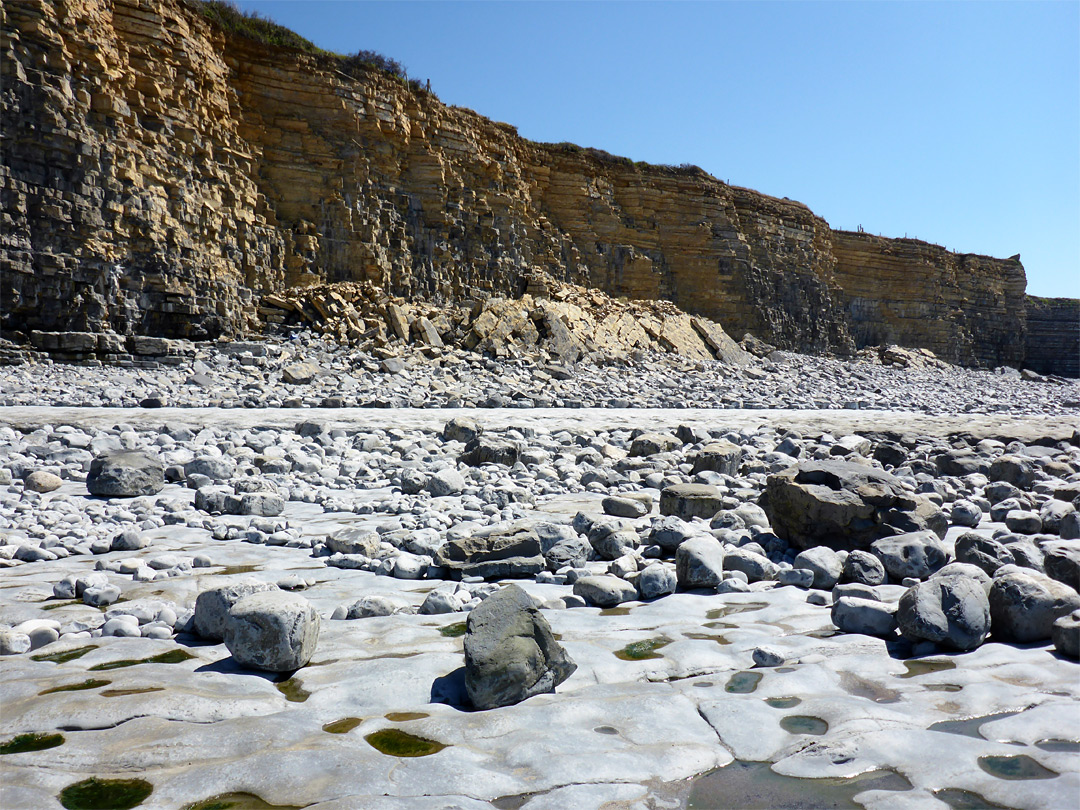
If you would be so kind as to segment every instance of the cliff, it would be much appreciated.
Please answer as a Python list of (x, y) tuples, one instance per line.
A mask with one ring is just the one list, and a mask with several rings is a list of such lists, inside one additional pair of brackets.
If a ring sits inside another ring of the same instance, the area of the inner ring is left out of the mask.
[(323, 282), (367, 281), (404, 298), (443, 301), (523, 293), (530, 274), (600, 288), (614, 296), (670, 300), (686, 311), (716, 320), (737, 338), (747, 330), (782, 348), (842, 353), (883, 340), (928, 347), (955, 361), (993, 365), (1024, 360), (1024, 271), (1019, 262), (957, 255), (909, 240), (878, 240), (834, 231), (804, 205), (722, 183), (698, 169), (649, 166), (570, 145), (540, 145), (519, 137), (513, 127), (443, 103), (378, 68), (346, 67), (337, 57), (272, 47), (222, 32), (185, 0), (8, 0), (1, 6), (4, 140), (0, 182), (0, 324), (4, 330), (79, 330), (200, 338), (258, 328), (258, 303), (265, 294)]
[(1026, 296), (1027, 328), (1025, 339), (1026, 366), (1041, 374), (1054, 374), (1072, 377), (1080, 377), (1080, 299), (1046, 298)]

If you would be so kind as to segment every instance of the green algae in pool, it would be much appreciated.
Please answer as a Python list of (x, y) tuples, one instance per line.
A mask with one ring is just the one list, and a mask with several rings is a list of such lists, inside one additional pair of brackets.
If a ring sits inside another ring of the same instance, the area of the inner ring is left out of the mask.
[(153, 789), (150, 783), (141, 779), (103, 779), (91, 778), (68, 786), (58, 796), (62, 806), (68, 810), (128, 810), (139, 805), (152, 794)]
[(64, 607), (71, 606), (81, 605), (84, 603), (80, 600), (63, 600), (65, 601), (56, 602), (42, 606), (42, 610), (49, 611)]
[(195, 658), (195, 656), (182, 649), (176, 649), (144, 659), (128, 659), (102, 663), (90, 667), (88, 671), (105, 671), (150, 663), (169, 664), (174, 664)]
[(377, 750), (386, 755), (401, 757), (419, 757), (432, 755), (448, 747), (441, 743), (412, 735), (397, 729), (384, 729), (365, 736), (365, 740)]
[(772, 771), (768, 762), (749, 762), (737, 760), (728, 765), (705, 774), (693, 780), (687, 810), (728, 810), (733, 807), (742, 810), (802, 810), (810, 808), (835, 808), (839, 810), (863, 810), (863, 806), (854, 801), (853, 796), (868, 790), (904, 791), (912, 789), (911, 783), (901, 775), (889, 770), (872, 771), (845, 779), (833, 778), (803, 779), (781, 775)]
[(801, 703), (801, 699), (797, 697), (776, 697), (764, 699), (765, 701), (771, 708), (784, 709), (793, 708)]
[(184, 810), (301, 810), (299, 806), (293, 805), (277, 805), (271, 804), (254, 794), (243, 792), (233, 792), (235, 793), (222, 794), (185, 806)]
[(426, 718), (430, 716), (429, 714), (421, 712), (390, 712), (383, 716), (392, 722), (402, 722)]
[(632, 643), (614, 653), (617, 658), (628, 661), (635, 661), (661, 658), (662, 656), (656, 653), (657, 650), (671, 643), (671, 640), (664, 637), (657, 637)]
[(78, 659), (92, 650), (97, 649), (97, 645), (87, 645), (84, 646), (52, 653), (46, 653), (30, 656), (31, 660), (44, 662), (63, 663)]
[(762, 678), (762, 673), (743, 671), (732, 675), (725, 687), (725, 692), (740, 694), (752, 693), (757, 687)]
[(934, 791), (934, 796), (954, 810), (1013, 810), (1010, 808), (990, 801), (977, 793), (960, 789), (950, 788)]
[(1025, 755), (1014, 756), (983, 756), (977, 760), (980, 768), (991, 775), (1004, 780), (1050, 779), (1059, 776), (1057, 772), (1047, 769), (1035, 760)]
[(150, 686), (149, 687), (118, 689), (105, 690), (100, 693), (103, 697), (118, 697), (131, 695), (142, 694), (164, 691), (164, 687)]
[(329, 733), (338, 734), (343, 734), (347, 733), (358, 726), (364, 721), (360, 718), (348, 717), (340, 720), (329, 723), (322, 726), (323, 730)]
[(828, 730), (828, 723), (820, 718), (810, 716), (796, 715), (784, 716), (780, 721), (780, 727), (792, 734), (799, 734), (820, 735), (825, 734)]
[(59, 733), (47, 734), (26, 733), (17, 736), (0, 744), (0, 755), (23, 753), (45, 750), (59, 746), (64, 743), (64, 737)]
[(604, 725), (606, 726), (598, 726), (593, 729), (594, 732), (606, 735), (618, 735), (618, 730), (613, 727)]
[(907, 672), (898, 676), (900, 678), (912, 678), (925, 674), (947, 670), (955, 669), (956, 665), (954, 661), (946, 660), (941, 660), (921, 659), (904, 661)]
[(459, 622), (441, 628), (439, 632), (445, 637), (454, 638), (465, 635), (466, 631), (466, 622)]
[(82, 682), (50, 688), (38, 693), (40, 696), (55, 693), (93, 689), (103, 686), (109, 685), (112, 681), (99, 679), (89, 679)]
[(310, 697), (311, 693), (303, 688), (300, 682), (295, 678), (291, 678), (276, 684), (276, 688), (283, 694), (288, 701), (293, 702), (304, 702)]
[(938, 684), (925, 684), (923, 688), (929, 691), (954, 692), (961, 691), (963, 687), (955, 684), (942, 683)]
[(626, 607), (615, 607), (603, 609), (598, 614), (602, 616), (625, 616), (630, 614), (632, 608)]

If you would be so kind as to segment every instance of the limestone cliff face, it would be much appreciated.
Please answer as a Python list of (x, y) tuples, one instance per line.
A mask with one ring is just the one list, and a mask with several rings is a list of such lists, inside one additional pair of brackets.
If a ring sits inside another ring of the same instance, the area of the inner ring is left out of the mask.
[(1055, 374), (1072, 377), (1080, 377), (1080, 299), (1046, 298), (1027, 296), (1027, 329), (1025, 343), (1026, 365), (1034, 371), (1045, 374)]
[(833, 248), (837, 258), (836, 277), (841, 286), (853, 337), (860, 346), (891, 344), (928, 348), (941, 358), (964, 365), (1020, 365), (1025, 358), (1025, 345), (1016, 337), (1024, 333), (1026, 319), (1025, 296), (1025, 275), (1018, 259), (1002, 260), (984, 256), (952, 253), (938, 246), (911, 239), (888, 239), (861, 233), (833, 231)]
[[(4, 330), (61, 329), (199, 337), (255, 327), (259, 298), (275, 290), (327, 281), (370, 281), (394, 294), (434, 301), (522, 293), (530, 272), (600, 288), (615, 296), (665, 299), (718, 321), (737, 338), (748, 330), (783, 348), (843, 352), (884, 339), (931, 348), (956, 361), (995, 364), (1023, 359), (1023, 270), (1019, 263), (959, 256), (900, 240), (871, 245), (835, 231), (802, 204), (723, 184), (699, 170), (643, 166), (577, 147), (536, 144), (520, 138), (512, 127), (442, 103), (375, 69), (343, 74), (340, 62), (225, 36), (183, 0), (7, 0), (1, 7), (4, 139), (0, 181), (0, 313)], [(988, 333), (978, 325), (1000, 320)]]

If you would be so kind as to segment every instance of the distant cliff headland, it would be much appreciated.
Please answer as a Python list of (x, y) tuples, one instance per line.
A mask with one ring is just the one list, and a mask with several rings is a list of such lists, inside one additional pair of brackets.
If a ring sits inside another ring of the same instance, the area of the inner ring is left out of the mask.
[(568, 144), (540, 144), (521, 138), (513, 127), (440, 102), (426, 87), (401, 75), (396, 64), (371, 54), (345, 58), (323, 52), (290, 31), (241, 16), (222, 4), (177, 0), (9, 0), (0, 6), (3, 132), (0, 172), (0, 316), (4, 334), (69, 330), (197, 338), (257, 331), (262, 296), (327, 281), (368, 281), (397, 296), (436, 303), (521, 294), (536, 273), (634, 299), (663, 299), (718, 322), (736, 338), (748, 332), (781, 348), (843, 354), (884, 343), (926, 348), (950, 362), (979, 366), (1016, 365), (1044, 373), (1080, 374), (1080, 304), (1074, 299), (1031, 299), (1020, 260), (954, 253), (924, 242), (833, 230), (803, 204), (722, 183), (696, 167), (653, 166)]

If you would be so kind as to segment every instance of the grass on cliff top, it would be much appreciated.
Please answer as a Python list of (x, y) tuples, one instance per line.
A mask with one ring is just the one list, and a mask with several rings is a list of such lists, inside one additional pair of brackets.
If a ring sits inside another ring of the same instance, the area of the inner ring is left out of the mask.
[(256, 12), (242, 10), (229, 0), (198, 0), (197, 5), (203, 17), (213, 25), (227, 33), (269, 46), (289, 48), (313, 55), (327, 57), (336, 60), (341, 71), (353, 75), (358, 70), (372, 69), (380, 71), (396, 79), (416, 92), (431, 93), (418, 79), (409, 80), (406, 68), (398, 61), (374, 51), (362, 49), (351, 55), (344, 55), (325, 50), (293, 31)]

